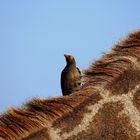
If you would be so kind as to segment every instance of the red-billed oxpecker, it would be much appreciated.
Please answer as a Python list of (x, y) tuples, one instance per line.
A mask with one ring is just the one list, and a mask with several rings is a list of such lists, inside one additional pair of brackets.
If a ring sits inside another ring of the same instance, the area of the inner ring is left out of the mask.
[(61, 74), (61, 87), (63, 96), (71, 94), (71, 92), (72, 92), (79, 89), (81, 85), (81, 74), (80, 70), (76, 67), (76, 62), (73, 56), (65, 54), (64, 55), (66, 59), (66, 65)]

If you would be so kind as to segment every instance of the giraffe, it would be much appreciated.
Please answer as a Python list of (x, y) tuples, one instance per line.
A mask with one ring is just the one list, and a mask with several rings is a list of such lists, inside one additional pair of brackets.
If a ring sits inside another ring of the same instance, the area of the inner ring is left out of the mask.
[(85, 84), (83, 86), (79, 91), (74, 91), (71, 95), (67, 96), (53, 97), (47, 99), (41, 98), (34, 98), (26, 103), (22, 107), (16, 108), (10, 108), (4, 113), (0, 115), (0, 140), (140, 140), (140, 30), (138, 30), (129, 34), (113, 46), (112, 50), (104, 55), (98, 60), (94, 62), (91, 66), (84, 71), (83, 79)]

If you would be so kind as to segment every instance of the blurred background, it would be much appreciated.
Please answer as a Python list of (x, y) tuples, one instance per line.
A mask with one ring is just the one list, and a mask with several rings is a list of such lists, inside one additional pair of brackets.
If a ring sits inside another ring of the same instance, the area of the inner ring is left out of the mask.
[(108, 51), (112, 46), (116, 42), (130, 32), (140, 27), (140, 1), (136, 0), (132, 1), (128, 0), (119, 0), (115, 1), (111, 0), (106, 1), (96, 0), (26, 0), (22, 1), (16, 0), (1, 0), (0, 3), (0, 112), (4, 111), (11, 106), (16, 107), (21, 105), (33, 97), (38, 97), (61, 96), (60, 81), (60, 74), (65, 65), (65, 59), (63, 55), (65, 53), (73, 55), (77, 62), (77, 66), (81, 69), (87, 68), (92, 62), (101, 57), (102, 53)]

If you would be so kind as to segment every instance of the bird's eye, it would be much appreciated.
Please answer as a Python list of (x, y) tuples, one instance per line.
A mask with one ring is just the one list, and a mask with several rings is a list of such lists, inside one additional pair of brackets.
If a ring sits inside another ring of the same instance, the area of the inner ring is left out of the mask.
[(73, 56), (69, 56), (69, 57), (72, 61), (73, 57)]

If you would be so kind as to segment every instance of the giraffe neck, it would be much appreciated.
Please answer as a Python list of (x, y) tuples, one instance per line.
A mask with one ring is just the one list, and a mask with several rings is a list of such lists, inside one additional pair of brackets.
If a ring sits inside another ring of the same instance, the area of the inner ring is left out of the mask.
[(64, 97), (59, 97), (48, 99), (33, 99), (21, 108), (14, 109), (12, 108), (7, 111), (7, 113), (0, 115), (0, 140), (55, 140), (74, 140), (97, 139), (103, 140), (108, 139), (125, 140), (123, 139), (132, 140), (132, 139), (136, 140), (140, 139), (140, 80), (140, 31), (136, 32), (131, 34), (117, 44), (115, 46), (110, 53), (104, 55), (101, 59), (97, 61), (86, 70), (83, 78), (86, 84), (79, 91), (73, 92), (70, 96)]

